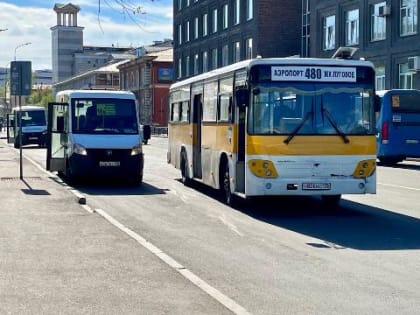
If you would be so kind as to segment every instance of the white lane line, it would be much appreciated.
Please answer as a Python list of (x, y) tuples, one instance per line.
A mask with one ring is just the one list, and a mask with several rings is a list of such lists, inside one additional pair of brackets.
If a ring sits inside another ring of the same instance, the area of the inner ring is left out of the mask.
[(213, 298), (234, 313), (240, 315), (249, 315), (250, 313), (244, 308), (238, 304), (236, 302), (213, 287), (200, 278), (157, 247), (135, 232), (125, 226), (101, 209), (95, 209), (95, 211), (113, 225), (128, 235), (152, 253), (158, 257), (169, 266), (178, 272), (191, 282)]
[(409, 190), (420, 191), (420, 189), (411, 187), (396, 185), (391, 184), (377, 183), (378, 185), (391, 187), (405, 189)]

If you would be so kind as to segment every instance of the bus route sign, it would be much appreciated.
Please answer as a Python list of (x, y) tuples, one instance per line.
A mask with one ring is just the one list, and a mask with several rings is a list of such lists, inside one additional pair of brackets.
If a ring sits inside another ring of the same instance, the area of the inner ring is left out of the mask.
[(357, 78), (356, 73), (356, 67), (329, 67), (325, 66), (321, 67), (317, 66), (271, 66), (271, 81), (308, 81), (315, 82), (313, 81), (322, 82), (356, 82)]

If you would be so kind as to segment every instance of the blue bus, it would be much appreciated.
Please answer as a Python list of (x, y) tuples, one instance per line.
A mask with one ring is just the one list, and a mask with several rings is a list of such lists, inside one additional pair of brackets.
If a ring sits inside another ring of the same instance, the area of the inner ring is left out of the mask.
[(385, 90), (376, 92), (380, 99), (380, 109), (377, 119), (377, 156), (380, 162), (385, 165), (394, 165), (408, 158), (420, 158), (420, 90), (408, 89), (395, 89), (391, 90)]

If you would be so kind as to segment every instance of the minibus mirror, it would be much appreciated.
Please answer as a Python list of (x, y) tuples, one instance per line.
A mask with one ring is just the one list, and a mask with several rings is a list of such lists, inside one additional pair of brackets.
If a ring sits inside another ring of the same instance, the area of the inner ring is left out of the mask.
[(236, 102), (237, 106), (242, 107), (247, 107), (249, 104), (249, 94), (248, 89), (244, 88), (240, 88), (235, 91)]
[(64, 118), (63, 116), (59, 116), (58, 118), (57, 116), (56, 122), (56, 126), (57, 132), (61, 133), (64, 132)]
[(84, 107), (84, 103), (83, 102), (79, 102), (76, 104), (76, 108), (80, 108), (79, 109)]
[(381, 107), (381, 98), (377, 95), (375, 95), (374, 100), (374, 108), (375, 112), (379, 112)]

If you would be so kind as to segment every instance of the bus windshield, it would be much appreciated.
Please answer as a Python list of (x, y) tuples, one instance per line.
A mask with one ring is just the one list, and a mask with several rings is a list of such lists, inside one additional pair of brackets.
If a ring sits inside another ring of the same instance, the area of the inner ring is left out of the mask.
[(35, 126), (45, 126), (46, 122), (45, 111), (41, 110), (32, 110), (28, 111), (19, 111), (18, 114), (18, 118), (19, 120), (19, 115), (21, 115), (21, 123), (22, 127)]
[(288, 135), (292, 134), (323, 135), (336, 134), (340, 135), (375, 134), (374, 128), (373, 89), (346, 83), (327, 84), (323, 83), (297, 83), (292, 85), (286, 82), (268, 82), (254, 85), (251, 90), (251, 102), (248, 119), (248, 133), (253, 134), (270, 135), (277, 134)]
[(73, 133), (94, 134), (138, 134), (138, 127), (136, 115), (136, 106), (134, 100), (124, 99), (114, 99), (96, 98), (94, 99), (73, 99), (71, 108), (72, 116), (72, 129)]

